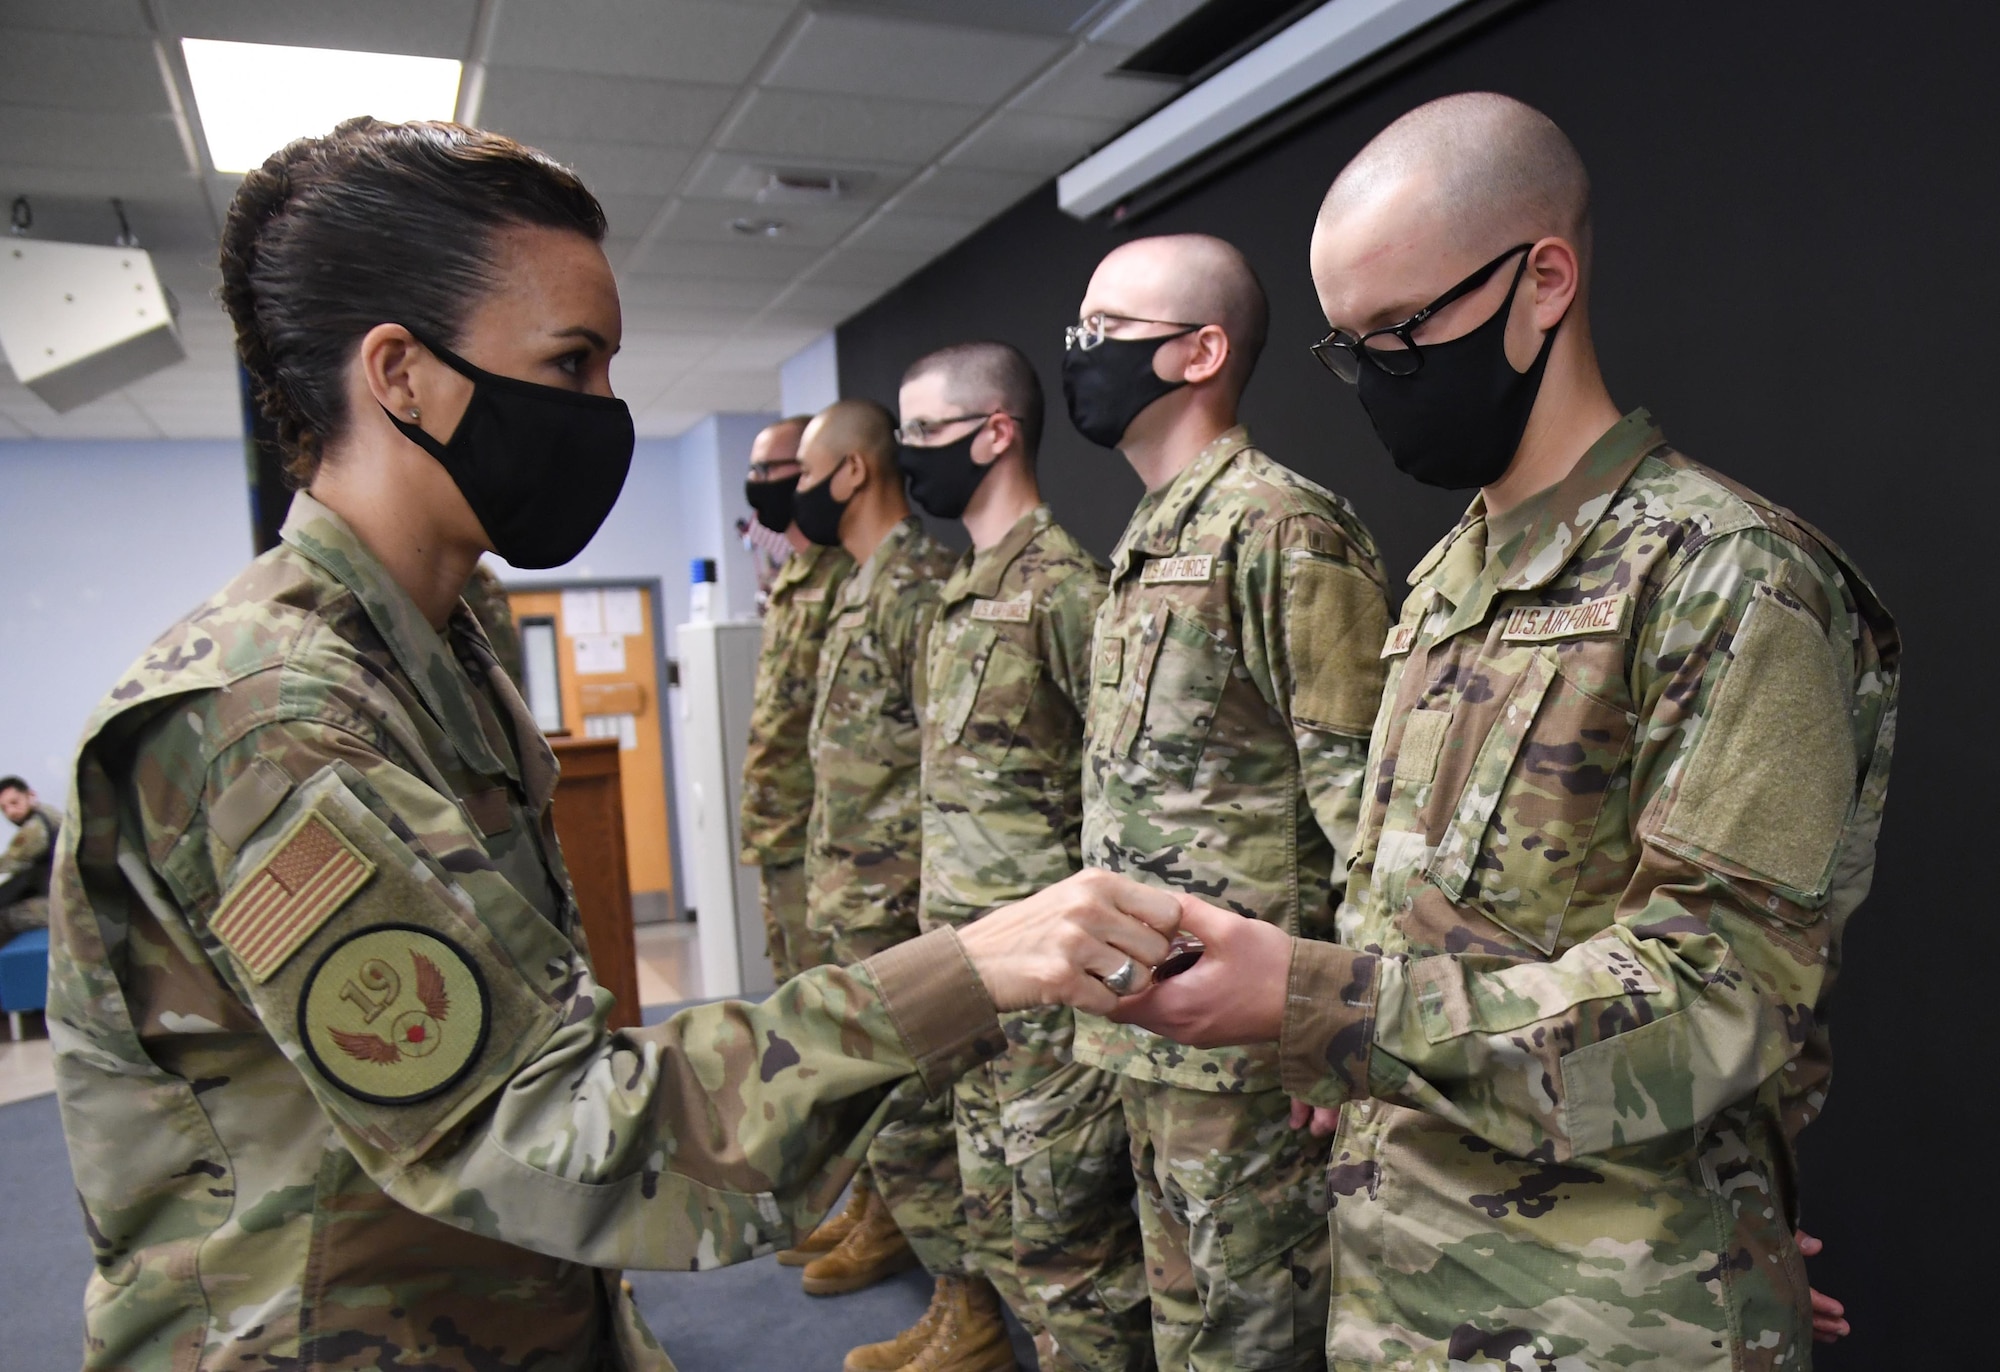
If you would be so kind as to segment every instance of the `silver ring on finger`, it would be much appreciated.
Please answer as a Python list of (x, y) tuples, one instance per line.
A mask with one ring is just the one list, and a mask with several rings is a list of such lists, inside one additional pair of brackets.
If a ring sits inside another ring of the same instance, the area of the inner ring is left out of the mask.
[(1102, 978), (1103, 982), (1114, 994), (1123, 997), (1133, 993), (1138, 977), (1138, 969), (1132, 958), (1126, 958), (1117, 969)]

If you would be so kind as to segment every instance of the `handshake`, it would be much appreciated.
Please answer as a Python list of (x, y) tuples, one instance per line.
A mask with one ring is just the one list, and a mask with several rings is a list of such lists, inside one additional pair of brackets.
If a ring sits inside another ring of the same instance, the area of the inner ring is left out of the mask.
[(1001, 907), (959, 931), (960, 943), (1001, 1011), (1060, 1004), (1144, 1027), (1199, 1048), (1275, 1040), (1284, 1011), (1291, 938), (1277, 927), (1226, 911), (1190, 896), (1143, 885), (1105, 870), (1084, 870), (1019, 902)]

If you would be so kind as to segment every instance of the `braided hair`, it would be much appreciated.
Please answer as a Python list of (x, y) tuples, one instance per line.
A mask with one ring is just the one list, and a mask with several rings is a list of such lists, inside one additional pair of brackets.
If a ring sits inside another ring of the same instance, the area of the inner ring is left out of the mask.
[(344, 122), (327, 135), (294, 141), (246, 176), (228, 211), (221, 244), (222, 304), (234, 324), (238, 351), (258, 405), (276, 427), (289, 480), (300, 487), (311, 481), (326, 443), (340, 435), (347, 421), (345, 370), (362, 336), (378, 324), (394, 322), (450, 345), (458, 343), (468, 316), (494, 283), (494, 235), (504, 228), (525, 225), (573, 230), (601, 243), (608, 227), (600, 204), (575, 175), (542, 154), (500, 135), (443, 122), (387, 124), (363, 116)]

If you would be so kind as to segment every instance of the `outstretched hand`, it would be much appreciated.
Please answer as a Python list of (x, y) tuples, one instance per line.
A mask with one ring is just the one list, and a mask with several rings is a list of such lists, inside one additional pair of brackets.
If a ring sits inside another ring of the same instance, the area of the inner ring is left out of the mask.
[(1276, 1041), (1282, 1028), (1293, 940), (1279, 927), (1228, 912), (1191, 896), (1178, 896), (1179, 927), (1203, 940), (1207, 952), (1189, 971), (1117, 1002), (1109, 1018), (1136, 1024), (1184, 1044), (1204, 1048)]
[(1101, 979), (1116, 972), (1128, 958), (1143, 972), (1161, 961), (1183, 911), (1176, 895), (1102, 870), (1086, 869), (1017, 903), (996, 910), (959, 931), (960, 942), (1000, 1011), (1063, 1003), (1091, 1013), (1105, 1014), (1119, 1002)]

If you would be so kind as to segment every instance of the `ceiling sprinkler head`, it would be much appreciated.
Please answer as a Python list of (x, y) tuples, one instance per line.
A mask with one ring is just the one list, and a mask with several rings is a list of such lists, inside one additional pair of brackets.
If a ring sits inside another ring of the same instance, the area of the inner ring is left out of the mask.
[(786, 232), (789, 226), (783, 220), (745, 217), (731, 220), (729, 226), (734, 233), (747, 237), (758, 238), (774, 238)]

